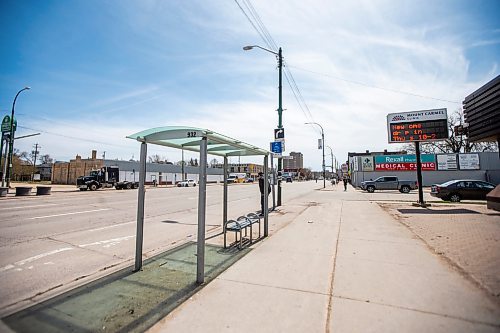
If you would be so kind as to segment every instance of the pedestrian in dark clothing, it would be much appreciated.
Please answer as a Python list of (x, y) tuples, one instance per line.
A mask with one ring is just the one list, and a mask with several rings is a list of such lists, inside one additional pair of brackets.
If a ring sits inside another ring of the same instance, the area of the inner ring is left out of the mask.
[(347, 189), (348, 179), (348, 177), (344, 177), (343, 180), (344, 187), (344, 191), (348, 190)]
[[(264, 182), (264, 176), (262, 172), (261, 172), (258, 174), (259, 178), (259, 188), (261, 196), (261, 215), (264, 215), (264, 202), (265, 196), (264, 189), (265, 191)], [(271, 187), (269, 183), (268, 184), (268, 190), (267, 192), (268, 196), (271, 191)]]

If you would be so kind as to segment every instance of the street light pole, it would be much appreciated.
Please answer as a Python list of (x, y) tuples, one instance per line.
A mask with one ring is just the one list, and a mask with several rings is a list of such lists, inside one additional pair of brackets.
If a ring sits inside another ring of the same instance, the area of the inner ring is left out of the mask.
[(10, 187), (11, 176), (12, 170), (13, 150), (14, 142), (14, 122), (15, 104), (18, 97), (21, 92), (25, 90), (29, 90), (31, 88), (29, 87), (25, 87), (17, 92), (13, 102), (11, 116), (10, 130), (9, 147), (8, 161), (6, 174), (7, 180), (6, 178), (7, 186), (8, 187)]
[[(246, 51), (254, 48), (258, 48), (273, 54), (277, 56), (278, 60), (279, 78), (279, 88), (278, 113), (278, 127), (279, 129), (283, 128), (282, 119), (282, 110), (283, 112), (282, 103), (282, 71), (283, 63), (282, 48), (280, 47), (277, 53), (269, 49), (256, 45), (244, 46), (242, 49)], [(281, 206), (282, 202), (281, 187), (281, 179), (278, 177), (277, 206)], [(282, 172), (282, 157), (278, 157), (278, 173)]]
[(313, 122), (308, 122), (304, 124), (313, 124), (317, 125), (321, 128), (322, 140), (322, 161), (323, 179), (324, 187), (322, 188), (326, 188), (325, 165), (325, 156), (324, 147), (325, 149), (324, 132), (323, 128), (319, 123)]
[(331, 147), (329, 146), (326, 147), (330, 149), (331, 157), (331, 163), (332, 175), (333, 177), (334, 169), (334, 162), (333, 151)]

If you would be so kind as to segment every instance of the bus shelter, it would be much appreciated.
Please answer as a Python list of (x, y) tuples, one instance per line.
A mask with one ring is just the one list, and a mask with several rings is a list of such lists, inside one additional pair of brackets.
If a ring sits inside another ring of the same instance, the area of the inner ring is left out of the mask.
[(267, 198), (268, 182), (268, 163), (269, 151), (254, 146), (207, 129), (187, 127), (168, 126), (148, 129), (126, 137), (141, 142), (140, 157), (140, 166), (138, 200), (136, 238), (135, 271), (139, 271), (142, 266), (145, 190), (147, 145), (151, 144), (199, 152), (200, 156), (199, 170), (197, 248), (197, 267), (196, 280), (198, 284), (204, 282), (205, 246), (206, 193), (207, 175), (207, 154), (224, 157), (223, 226), (227, 220), (228, 193), (227, 178), (228, 156), (263, 156), (264, 162), (264, 237), (268, 237), (268, 202)]

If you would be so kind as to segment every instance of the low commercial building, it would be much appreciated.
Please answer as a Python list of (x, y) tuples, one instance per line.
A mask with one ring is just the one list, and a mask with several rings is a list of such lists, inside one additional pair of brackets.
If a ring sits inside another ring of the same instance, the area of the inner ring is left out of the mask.
[[(97, 159), (97, 151), (93, 150), (91, 158), (83, 159), (78, 155), (73, 159), (68, 162), (55, 162), (52, 168), (52, 184), (68, 184), (76, 185), (76, 179), (81, 176), (87, 175), (93, 170), (97, 170), (105, 166), (115, 166), (119, 168), (119, 177), (121, 181), (127, 180), (132, 181), (138, 180), (139, 174), (139, 161), (125, 161), (105, 159)], [(198, 182), (199, 176), (199, 166), (186, 166), (158, 163), (146, 163), (146, 184), (151, 184), (155, 183), (161, 185), (174, 184), (184, 179), (192, 179)], [(207, 168), (207, 182), (219, 182), (223, 181), (223, 172), (222, 168)]]
[[(422, 176), (423, 186), (428, 186), (441, 183), (455, 179), (473, 179), (482, 180), (496, 184), (500, 184), (500, 159), (497, 152), (478, 152), (474, 153), (454, 154), (456, 153), (445, 154), (421, 154), (422, 170)], [(353, 153), (349, 158), (349, 171), (351, 175), (351, 181), (353, 185), (360, 186), (362, 181), (373, 179), (383, 176), (395, 176), (405, 180), (416, 180), (416, 157), (412, 154), (376, 154), (372, 155)]]

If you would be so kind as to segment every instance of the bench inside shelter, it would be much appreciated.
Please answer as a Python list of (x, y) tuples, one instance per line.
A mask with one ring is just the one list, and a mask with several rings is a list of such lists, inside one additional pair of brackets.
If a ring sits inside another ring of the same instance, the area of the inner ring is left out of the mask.
[(261, 238), (261, 219), (256, 213), (250, 213), (245, 216), (241, 216), (234, 220), (231, 219), (224, 223), (223, 231), (224, 235), (224, 248), (227, 248), (227, 232), (234, 232), (235, 236), (235, 242), (229, 245), (237, 245), (240, 250), (243, 246), (244, 237), (248, 237), (248, 229), (250, 229), (249, 239), (248, 239), (250, 246), (253, 242), (253, 225), (256, 224), (258, 225), (258, 236), (257, 240)]

